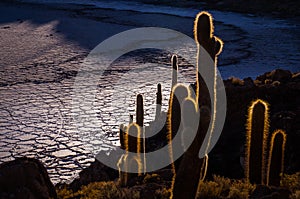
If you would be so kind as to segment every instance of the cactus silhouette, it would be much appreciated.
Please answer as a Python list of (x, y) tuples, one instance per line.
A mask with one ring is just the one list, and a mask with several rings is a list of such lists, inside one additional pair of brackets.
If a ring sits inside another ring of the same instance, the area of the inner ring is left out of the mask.
[(125, 128), (123, 124), (121, 124), (119, 128), (119, 133), (120, 147), (121, 149), (125, 149), (125, 132), (127, 131), (124, 130)]
[(181, 104), (185, 98), (189, 96), (189, 91), (187, 87), (185, 85), (181, 84), (177, 84), (173, 89), (171, 93), (170, 103), (169, 104), (168, 119), (167, 124), (168, 122), (168, 128), (167, 139), (169, 144), (170, 160), (171, 158), (173, 172), (175, 175), (176, 171), (177, 167), (178, 169), (179, 160), (175, 162), (173, 160), (173, 145), (176, 146), (180, 146), (183, 144), (179, 143), (174, 143), (173, 139), (176, 134), (181, 132), (182, 130), (182, 126), (180, 126), (181, 120)]
[(171, 59), (172, 65), (172, 70), (173, 68), (172, 73), (172, 85), (171, 89), (172, 88), (177, 84), (178, 71), (177, 56), (175, 55), (173, 55)]
[(187, 136), (189, 135), (188, 132), (193, 131), (197, 131), (199, 119), (198, 112), (197, 104), (194, 99), (193, 99), (189, 97), (187, 98), (185, 98), (182, 104), (181, 115), (183, 127), (183, 132), (181, 135), (183, 149), (186, 151), (188, 148), (188, 144), (185, 143), (191, 143), (191, 136)]
[[(125, 150), (128, 151), (123, 155), (122, 155), (117, 164), (117, 165), (119, 169), (119, 178), (120, 186), (127, 186), (129, 180), (134, 177), (141, 174), (143, 169), (140, 152), (141, 154), (141, 142), (140, 135), (141, 137), (140, 126), (135, 123), (131, 123), (128, 127), (127, 133), (125, 134), (124, 139)], [(137, 173), (128, 173), (129, 167), (132, 171), (133, 170), (137, 171)], [(136, 154), (131, 154), (127, 152), (131, 152)], [(126, 171), (121, 171), (121, 168)]]
[(249, 108), (248, 112), (247, 129), (246, 137), (245, 172), (246, 179), (252, 183), (261, 184), (265, 184), (266, 153), (267, 141), (269, 125), (269, 109), (268, 104), (264, 101), (259, 99), (254, 101)]
[(156, 121), (160, 116), (161, 114), (162, 98), (162, 93), (161, 84), (159, 84), (161, 83), (157, 84), (157, 88), (156, 99), (156, 113), (155, 117)]
[(128, 178), (128, 173), (125, 171), (128, 171), (128, 154), (126, 153), (127, 154), (123, 154), (120, 158), (117, 164), (117, 166), (119, 170), (119, 185), (122, 187), (127, 186)]
[(286, 139), (286, 133), (282, 130), (276, 130), (272, 135), (270, 144), (270, 148), (268, 161), (267, 178), (267, 185), (278, 186), (280, 186), (281, 179), (284, 169), (284, 154)]
[[(217, 56), (221, 53), (223, 45), (223, 42), (217, 37), (213, 35), (214, 28), (213, 24), (212, 17), (208, 12), (200, 12), (196, 17), (196, 19), (194, 23), (194, 36), (198, 46), (198, 53), (197, 57), (199, 57), (201, 52), (201, 50), (200, 46), (202, 46), (207, 52), (214, 61), (215, 63), (215, 68), (216, 66)], [(199, 102), (201, 100), (201, 96), (209, 96), (208, 93), (209, 94), (204, 82), (200, 74), (200, 67), (201, 67), (200, 63), (197, 63), (197, 70), (196, 74), (197, 78), (196, 92), (196, 96)], [(200, 97), (199, 93), (202, 93)], [(204, 104), (207, 105), (209, 104)]]
[(137, 95), (136, 106), (136, 124), (137, 124), (141, 127), (145, 126), (144, 125), (144, 115), (143, 100), (143, 96), (140, 94)]
[[(206, 162), (204, 158), (199, 160), (198, 154), (206, 133), (208, 129), (208, 124), (210, 120), (210, 113), (209, 108), (205, 107), (201, 107), (200, 111), (197, 110), (196, 102), (188, 98), (185, 103), (189, 103), (185, 106), (190, 106), (190, 104), (194, 103), (196, 109), (191, 112), (195, 115), (191, 115), (190, 117), (200, 118), (196, 114), (201, 114), (200, 125), (197, 129), (185, 126), (182, 134), (184, 147), (186, 150), (181, 159), (180, 165), (173, 180), (173, 184), (172, 191), (173, 189), (172, 197), (173, 199), (182, 198), (195, 198), (198, 188), (199, 180), (203, 179), (205, 175), (207, 164), (207, 160)], [(185, 145), (187, 139), (189, 139), (189, 135), (191, 132), (196, 130), (197, 132), (196, 136), (193, 141), (191, 145), (187, 148)], [(198, 128), (202, 129), (199, 132)]]
[[(199, 159), (198, 154), (208, 130), (209, 124), (211, 119), (211, 110), (210, 112), (211, 103), (208, 89), (200, 74), (201, 65), (198, 61), (196, 73), (197, 77), (196, 82), (196, 92), (195, 96), (191, 95), (187, 98), (183, 104), (183, 109), (181, 113), (184, 118), (182, 118), (184, 126), (183, 134), (183, 146), (186, 151), (181, 159), (180, 165), (173, 180), (172, 187), (172, 193), (171, 198), (175, 199), (184, 198), (195, 198), (198, 188), (199, 179), (205, 178), (204, 177), (207, 166), (208, 155), (206, 158)], [(199, 58), (201, 51), (201, 46), (207, 51), (214, 62), (214, 86), (216, 86), (216, 70), (217, 56), (221, 53), (223, 44), (222, 41), (213, 35), (213, 27), (212, 18), (210, 14), (206, 12), (200, 12), (195, 19), (194, 30), (195, 39), (198, 45), (198, 53), (197, 57)], [(189, 131), (197, 130), (196, 136), (189, 147), (184, 144), (188, 138)], [(196, 121), (190, 121), (189, 117), (186, 116), (192, 114), (194, 119), (197, 114), (200, 114), (200, 120)], [(197, 124), (197, 128), (194, 127), (195, 123)], [(213, 92), (217, 92), (215, 88)], [(213, 102), (215, 106), (216, 101)], [(214, 100), (216, 100), (215, 96)]]
[(126, 151), (132, 152), (135, 153), (140, 153), (141, 151), (141, 138), (140, 140), (141, 134), (140, 127), (135, 123), (133, 123), (129, 125), (127, 133), (125, 137), (125, 143)]

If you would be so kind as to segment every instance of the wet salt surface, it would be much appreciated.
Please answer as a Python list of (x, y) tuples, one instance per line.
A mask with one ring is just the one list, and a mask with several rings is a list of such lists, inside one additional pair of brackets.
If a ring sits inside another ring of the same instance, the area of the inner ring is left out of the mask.
[[(163, 105), (162, 109), (166, 111), (169, 96), (171, 81), (171, 67), (170, 62), (171, 54), (165, 53), (159, 54), (146, 51), (138, 56), (130, 55), (115, 61), (106, 72), (95, 77), (92, 73), (90, 78), (99, 78), (97, 85), (97, 92), (92, 102), (93, 110), (88, 109), (84, 106), (79, 105), (74, 108), (74, 83), (77, 72), (80, 68), (80, 64), (88, 54), (75, 46), (65, 47), (57, 45), (40, 57), (18, 65), (11, 64), (1, 68), (0, 95), (0, 162), (8, 161), (21, 156), (35, 157), (42, 161), (47, 168), (51, 179), (54, 183), (71, 181), (84, 168), (94, 161), (94, 156), (101, 150), (106, 150), (119, 144), (118, 137), (118, 128), (121, 123), (128, 123), (129, 114), (135, 115), (135, 96), (140, 93), (144, 95), (145, 111), (145, 122), (146, 126), (154, 118), (157, 83), (161, 83), (163, 90)], [(179, 64), (186, 77), (179, 75), (179, 82), (193, 82), (194, 67), (183, 63), (180, 58)], [(78, 115), (86, 118), (87, 122), (79, 124), (76, 119)], [(97, 119), (94, 123), (89, 120), (94, 113)], [(58, 62), (51, 60), (59, 60)], [(86, 96), (78, 96), (84, 98)]]

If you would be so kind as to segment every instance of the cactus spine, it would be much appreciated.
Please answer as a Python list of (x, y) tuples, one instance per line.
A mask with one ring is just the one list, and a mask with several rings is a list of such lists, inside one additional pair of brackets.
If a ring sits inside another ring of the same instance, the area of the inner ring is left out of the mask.
[(276, 130), (272, 135), (270, 144), (270, 148), (268, 161), (267, 178), (267, 185), (278, 186), (280, 186), (281, 178), (282, 175), (284, 170), (284, 153), (286, 141), (286, 133), (282, 130)]
[(266, 154), (267, 140), (269, 125), (269, 111), (268, 104), (264, 101), (259, 99), (251, 103), (253, 104), (249, 107), (248, 114), (247, 127), (246, 142), (246, 146), (245, 173), (246, 179), (252, 183), (261, 184), (265, 183)]

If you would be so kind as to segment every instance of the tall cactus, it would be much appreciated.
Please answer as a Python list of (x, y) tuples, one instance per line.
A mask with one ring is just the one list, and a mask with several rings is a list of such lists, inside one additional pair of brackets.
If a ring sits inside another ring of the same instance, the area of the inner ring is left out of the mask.
[[(125, 150), (127, 151), (126, 154), (122, 155), (117, 165), (119, 169), (119, 177), (120, 185), (123, 186), (127, 186), (129, 180), (134, 177), (141, 174), (143, 169), (140, 152), (141, 153), (141, 143), (140, 135), (141, 137), (140, 126), (135, 123), (131, 123), (128, 127), (127, 133), (125, 134), (124, 139)], [(129, 169), (132, 169), (139, 172), (136, 173), (128, 173)], [(128, 152), (136, 153), (132, 155)], [(125, 171), (120, 171), (122, 167)]]
[(245, 169), (245, 173), (246, 179), (253, 183), (260, 184), (264, 184), (266, 179), (265, 171), (266, 161), (266, 155), (267, 139), (269, 127), (269, 109), (268, 104), (264, 101), (259, 99), (254, 101), (249, 108), (248, 112), (247, 129), (246, 140)]
[(155, 117), (156, 121), (160, 116), (161, 114), (162, 98), (162, 90), (161, 85), (159, 82), (157, 85), (156, 101), (156, 113)]
[[(198, 125), (196, 136), (191, 145), (188, 147), (184, 144), (185, 149), (187, 149), (182, 158), (179, 169), (177, 169), (173, 184), (171, 198), (195, 198), (197, 192), (199, 180), (203, 174), (202, 169), (207, 167), (207, 162), (204, 158), (199, 160), (198, 154), (208, 130), (209, 125), (211, 118), (210, 104), (211, 105), (208, 89), (203, 79), (202, 80), (200, 73), (201, 69), (201, 65), (198, 61), (196, 74), (197, 76), (197, 81), (195, 101), (193, 100), (191, 95), (184, 103), (184, 107), (182, 115), (196, 114), (200, 114), (200, 120), (196, 121)], [(198, 45), (198, 59), (201, 53), (201, 45), (209, 54), (214, 62), (214, 72), (213, 77), (215, 87), (216, 81), (216, 57), (221, 53), (223, 44), (222, 41), (213, 35), (213, 27), (212, 18), (210, 14), (206, 12), (201, 12), (197, 15), (194, 26), (195, 39)], [(195, 125), (186, 118), (182, 120), (188, 127), (183, 129), (183, 133), (186, 134), (195, 129), (188, 126)], [(188, 138), (188, 135), (184, 135), (183, 138)], [(215, 94), (214, 95), (214, 100), (216, 100)], [(186, 143), (184, 139), (182, 143)], [(213, 89), (215, 93), (216, 89)], [(200, 106), (200, 112), (198, 110)]]
[(125, 128), (123, 124), (121, 124), (119, 128), (119, 133), (120, 147), (121, 149), (125, 149), (125, 132), (127, 131), (124, 130)]
[[(215, 63), (214, 69), (215, 69), (214, 74), (216, 77), (216, 68), (217, 56), (221, 53), (223, 45), (223, 44), (222, 40), (217, 37), (213, 35), (214, 28), (213, 24), (212, 17), (208, 12), (200, 12), (196, 17), (196, 19), (194, 23), (194, 36), (198, 46), (198, 51), (197, 58), (199, 58), (201, 53), (201, 47), (199, 46), (202, 46), (214, 61)], [(210, 105), (206, 103), (209, 103), (207, 99), (204, 100), (204, 96), (206, 99), (209, 94), (207, 88), (203, 79), (202, 78), (200, 73), (201, 69), (201, 59), (200, 62), (197, 62), (197, 68), (196, 75), (197, 79), (196, 90), (196, 96), (198, 100), (197, 102), (205, 103), (203, 104), (206, 105)]]
[(267, 178), (267, 185), (278, 186), (280, 186), (281, 179), (284, 169), (284, 155), (286, 140), (286, 133), (282, 130), (276, 130), (272, 135), (270, 144), (270, 148), (268, 161)]
[(137, 95), (136, 108), (136, 124), (137, 124), (141, 127), (145, 126), (144, 125), (144, 115), (143, 100), (143, 96), (140, 94)]
[[(189, 97), (189, 91), (187, 87), (185, 85), (181, 84), (177, 84), (173, 89), (171, 93), (171, 96), (169, 106), (168, 115), (168, 119), (167, 124), (168, 122), (168, 128), (167, 139), (169, 144), (170, 160), (171, 158), (173, 172), (175, 173), (178, 166), (175, 167), (175, 162), (174, 164), (173, 157), (173, 145), (177, 146), (181, 146), (181, 143), (174, 143), (173, 139), (176, 134), (181, 132), (180, 126), (181, 120), (181, 108), (180, 108), (183, 101), (186, 97)], [(177, 160), (176, 164), (177, 166), (178, 165), (178, 161)]]
[[(173, 178), (172, 185), (172, 194), (171, 198), (175, 199), (180, 198), (194, 198), (195, 194), (190, 190), (194, 190), (195, 193), (197, 189), (197, 184), (199, 176), (194, 176), (195, 169), (200, 168), (201, 164), (196, 160), (197, 158), (198, 151), (188, 150), (187, 143), (191, 142), (189, 134), (194, 134), (197, 130), (197, 126), (194, 125), (199, 121), (194, 121), (199, 119), (197, 106), (196, 102), (192, 98), (186, 97), (182, 104), (182, 111), (181, 109), (182, 121), (183, 127), (181, 136), (183, 148), (185, 151), (181, 159), (180, 165), (177, 170)], [(193, 184), (190, 181), (197, 182)], [(194, 142), (197, 140), (195, 138)]]
[[(184, 128), (182, 135), (183, 141), (182, 141), (186, 150), (181, 160), (179, 168), (176, 173), (176, 176), (172, 179), (174, 180), (172, 189), (173, 191), (173, 199), (186, 198), (195, 198), (198, 188), (198, 184), (205, 174), (206, 170), (207, 162), (205, 158), (199, 160), (198, 154), (204, 138), (202, 138), (206, 133), (208, 129), (207, 121), (209, 124), (210, 118), (210, 110), (206, 107), (201, 107), (200, 111), (197, 111), (198, 108), (195, 101), (189, 98), (185, 103), (186, 105), (190, 104), (195, 103), (195, 110), (191, 111), (190, 117), (196, 118), (200, 119), (198, 114), (201, 114), (201, 120), (200, 118), (201, 123), (199, 127), (201, 130), (200, 134), (198, 131), (199, 130), (192, 127), (185, 123)], [(187, 148), (185, 144), (189, 138), (189, 134), (193, 133), (195, 129), (197, 132), (196, 136), (193, 141), (191, 145)]]
[(173, 55), (171, 59), (172, 65), (172, 70), (173, 68), (172, 73), (172, 85), (171, 89), (177, 84), (178, 72), (177, 56), (175, 55)]
[(141, 134), (140, 127), (135, 123), (133, 123), (129, 125), (127, 133), (125, 137), (125, 147), (126, 151), (132, 152), (135, 153), (140, 153), (141, 151), (141, 138), (140, 140)]

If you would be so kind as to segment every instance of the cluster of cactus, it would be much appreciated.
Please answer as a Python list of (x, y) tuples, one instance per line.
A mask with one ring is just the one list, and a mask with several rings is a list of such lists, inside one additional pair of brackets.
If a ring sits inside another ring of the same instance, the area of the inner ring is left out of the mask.
[[(145, 173), (146, 169), (146, 160), (145, 156), (146, 148), (146, 143), (144, 123), (144, 115), (143, 96), (140, 94), (138, 94), (136, 100), (136, 122), (133, 122), (133, 115), (130, 115), (129, 122), (128, 126), (121, 124), (119, 130), (120, 148), (127, 152), (121, 156), (117, 164), (119, 171), (119, 176), (120, 186), (127, 186), (129, 181), (137, 176), (141, 175), (141, 174)], [(161, 84), (157, 84), (156, 115), (155, 117), (157, 121), (163, 115), (161, 111), (162, 99), (162, 93)], [(133, 171), (139, 171), (133, 174), (128, 172), (129, 170)], [(133, 152), (136, 155), (132, 155)]]
[[(194, 91), (184, 85), (178, 84), (173, 88), (168, 115), (168, 137), (170, 144), (170, 156), (172, 159), (172, 145), (180, 146), (178, 145), (180, 144), (172, 142), (172, 139), (176, 133), (180, 133), (182, 138), (181, 141), (183, 156), (172, 165), (174, 175), (172, 185), (172, 193), (171, 198), (195, 198), (198, 189), (199, 189), (198, 185), (200, 180), (204, 179), (206, 168), (207, 168), (208, 158), (207, 153), (204, 158), (200, 159), (198, 155), (209, 127), (210, 121), (213, 117), (210, 113), (215, 111), (211, 109), (211, 101), (208, 89), (200, 74), (201, 65), (198, 60), (196, 73), (197, 77), (196, 83), (197, 83), (195, 91)], [(196, 18), (194, 27), (195, 39), (198, 45), (198, 56), (200, 56), (200, 46), (202, 46), (208, 53), (214, 62), (213, 71), (215, 71), (214, 76), (214, 80), (216, 80), (216, 68), (217, 56), (221, 53), (223, 44), (221, 40), (213, 35), (213, 27), (212, 18), (210, 14), (206, 12), (200, 12)], [(190, 139), (190, 134), (196, 134), (192, 141)], [(188, 147), (185, 143), (191, 143)], [(212, 100), (214, 104), (216, 99)]]
[[(137, 95), (136, 108), (136, 123), (133, 122), (133, 117), (131, 114), (128, 127), (124, 125), (120, 125), (120, 147), (127, 152), (119, 159), (118, 166), (120, 169), (120, 186), (127, 186), (130, 179), (146, 172), (146, 161), (145, 157), (146, 149), (146, 131), (156, 131), (154, 123), (161, 121), (166, 122), (163, 118), (166, 118), (167, 134), (165, 135), (169, 149), (169, 156), (173, 173), (172, 188), (171, 198), (175, 199), (180, 198), (195, 198), (200, 184), (199, 182), (205, 178), (208, 162), (208, 156), (207, 152), (211, 141), (203, 142), (209, 132), (210, 138), (214, 130), (216, 109), (216, 102), (217, 56), (221, 53), (223, 45), (222, 41), (213, 34), (213, 24), (211, 15), (206, 12), (200, 12), (197, 16), (195, 21), (194, 28), (195, 39), (198, 45), (198, 58), (196, 74), (197, 76), (195, 89), (186, 86), (177, 82), (178, 64), (178, 58), (174, 54), (171, 59), (172, 67), (172, 81), (168, 112), (165, 116), (161, 110), (162, 102), (162, 91), (161, 84), (157, 85), (156, 113), (154, 122), (144, 129), (144, 120), (143, 95)], [(268, 104), (262, 100), (255, 100), (249, 108), (249, 114), (247, 124), (247, 134), (246, 149), (245, 172), (246, 177), (251, 183), (275, 185), (279, 185), (281, 175), (283, 171), (284, 150), (286, 139), (286, 135), (284, 131), (280, 130), (275, 131), (272, 136), (269, 149), (267, 145), (269, 128), (269, 115)], [(207, 86), (200, 74), (202, 65), (200, 57), (203, 49), (207, 52), (213, 61), (213, 87), (213, 98), (212, 100)], [(199, 150), (205, 148), (205, 156), (199, 159)], [(176, 153), (183, 154), (179, 159), (175, 160), (174, 153), (176, 149)], [(132, 167), (139, 172), (135, 174), (127, 173)], [(178, 135), (182, 139), (173, 139)], [(129, 152), (135, 153), (131, 158)], [(208, 133), (210, 123), (212, 127)], [(202, 146), (204, 142), (206, 146)]]
[[(121, 156), (118, 163), (120, 183), (120, 186), (127, 186), (129, 180), (133, 178), (142, 174), (144, 170), (144, 162), (141, 155), (144, 151), (144, 147), (145, 143), (141, 135), (144, 132), (143, 127), (144, 118), (143, 101), (143, 95), (139, 94), (136, 101), (136, 123), (133, 122), (133, 117), (134, 116), (130, 115), (129, 124), (127, 128), (123, 123), (120, 127), (119, 137), (120, 141), (120, 148), (127, 152)], [(136, 173), (130, 173), (126, 171), (132, 170), (139, 171)]]
[[(172, 65), (172, 85), (167, 118), (167, 133), (166, 138), (168, 141), (170, 162), (172, 162), (172, 168), (174, 176), (172, 183), (172, 193), (171, 198), (195, 198), (198, 188), (199, 180), (204, 178), (207, 165), (208, 157), (206, 153), (205, 158), (200, 159), (198, 155), (203, 142), (209, 128), (212, 113), (216, 112), (211, 110), (211, 101), (208, 89), (204, 81), (199, 73), (201, 64), (197, 62), (197, 68), (196, 73), (197, 77), (196, 81), (197, 85), (195, 90), (182, 84), (177, 83), (178, 63), (177, 56), (173, 55), (171, 59)], [(129, 166), (132, 166), (131, 161), (135, 162), (138, 170), (143, 165), (145, 170), (145, 160), (141, 161), (141, 149), (145, 150), (145, 140), (140, 137), (142, 133), (145, 133), (143, 128), (143, 118), (144, 114), (142, 102), (142, 95), (137, 95), (136, 121), (134, 124), (131, 117), (130, 124), (127, 129), (123, 124), (120, 128), (120, 140), (121, 148), (127, 151), (136, 153), (136, 157), (128, 157), (128, 153), (124, 154), (120, 159), (118, 164), (119, 168), (124, 167), (123, 171), (127, 171)], [(202, 12), (197, 15), (195, 23), (195, 39), (198, 45), (198, 56), (200, 56), (200, 45), (207, 51), (214, 62), (214, 80), (216, 80), (216, 59), (222, 50), (222, 41), (213, 35), (213, 29), (212, 18), (210, 14), (206, 12)], [(160, 84), (157, 85), (157, 95), (156, 120), (160, 119), (161, 111), (162, 97)], [(120, 172), (120, 184), (126, 186), (131, 176), (126, 172)], [(173, 154), (174, 146), (176, 146), (176, 153), (183, 154), (182, 157), (174, 162)], [(173, 139), (178, 133), (181, 138), (176, 143)], [(133, 137), (131, 131), (135, 131), (136, 138)], [(192, 134), (196, 136), (192, 138), (188, 135)]]
[[(264, 184), (276, 186), (280, 186), (281, 177), (283, 172), (284, 160), (284, 153), (286, 138), (286, 133), (282, 130), (278, 130), (274, 131), (271, 137), (269, 148), (267, 144), (268, 143), (269, 125), (269, 105), (265, 101), (258, 99), (253, 102), (249, 108), (248, 112), (247, 129), (246, 139), (245, 174), (247, 180), (252, 183), (260, 184)], [(267, 149), (269, 149), (269, 153), (267, 153)]]

